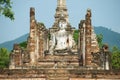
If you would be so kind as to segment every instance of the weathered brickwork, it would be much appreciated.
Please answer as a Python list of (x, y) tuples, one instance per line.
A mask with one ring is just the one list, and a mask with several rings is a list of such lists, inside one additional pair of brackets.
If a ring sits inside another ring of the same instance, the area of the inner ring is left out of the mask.
[(92, 10), (88, 9), (85, 17), (85, 20), (81, 20), (81, 21), (79, 25), (79, 32), (80, 30), (79, 35), (79, 44), (78, 44), (80, 49), (79, 49), (81, 54), (83, 58), (83, 65), (91, 66), (91, 57), (92, 59), (91, 52), (95, 53), (98, 52), (99, 52), (99, 47), (97, 41), (96, 36), (93, 29), (91, 21), (91, 14), (92, 16), (91, 11)]

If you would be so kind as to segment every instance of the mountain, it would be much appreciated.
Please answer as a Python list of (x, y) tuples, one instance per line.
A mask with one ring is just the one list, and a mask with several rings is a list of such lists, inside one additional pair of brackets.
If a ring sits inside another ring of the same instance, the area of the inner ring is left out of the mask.
[(2, 48), (3, 47), (8, 49), (9, 51), (13, 49), (13, 45), (16, 43), (20, 43), (27, 40), (28, 34), (26, 34), (14, 40), (8, 41), (1, 44), (0, 43), (0, 48)]
[(103, 43), (107, 43), (109, 45), (110, 49), (114, 46), (118, 46), (116, 47), (120, 48), (120, 33), (115, 32), (110, 29), (100, 26), (99, 27), (95, 27), (94, 29), (96, 34), (102, 34), (103, 36)]
[[(111, 49), (113, 45), (114, 46), (118, 46), (120, 49), (120, 33), (115, 32), (107, 28), (100, 26), (98, 27), (94, 27), (95, 33), (98, 34), (102, 34), (103, 36), (103, 43), (107, 43), (110, 47)], [(8, 50), (12, 50), (14, 42), (15, 43), (19, 43), (27, 40), (28, 34), (26, 34), (14, 40), (2, 43), (1, 45), (0, 43), (0, 48), (3, 47), (7, 48)]]

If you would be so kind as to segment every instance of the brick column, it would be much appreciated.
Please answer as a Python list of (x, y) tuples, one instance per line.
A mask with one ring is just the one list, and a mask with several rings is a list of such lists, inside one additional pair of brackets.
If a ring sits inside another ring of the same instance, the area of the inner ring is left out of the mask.
[(35, 9), (34, 8), (30, 8), (30, 29), (29, 40), (29, 44), (28, 42), (29, 46), (28, 48), (30, 55), (30, 63), (33, 64), (35, 63), (35, 54), (34, 56), (35, 52), (35, 44), (36, 40), (35, 42), (35, 37), (36, 33), (35, 35), (36, 27), (35, 14)]
[(85, 20), (81, 20), (80, 24), (79, 25), (79, 31), (80, 29), (79, 36), (79, 43), (78, 44), (80, 55), (81, 56), (83, 60), (82, 59), (83, 63), (82, 61), (83, 65), (85, 65)]
[(85, 50), (86, 56), (85, 55), (86, 60), (86, 62), (85, 60), (86, 65), (91, 65), (91, 27), (92, 29), (91, 22), (91, 10), (89, 9), (88, 8), (86, 16), (85, 19), (86, 17), (85, 22), (85, 26), (86, 24), (85, 29), (85, 44), (86, 42), (85, 46)]
[(39, 39), (39, 59), (43, 59), (44, 55), (44, 49), (42, 48), (44, 48), (43, 44), (44, 46), (43, 34), (42, 30), (41, 32), (40, 30)]

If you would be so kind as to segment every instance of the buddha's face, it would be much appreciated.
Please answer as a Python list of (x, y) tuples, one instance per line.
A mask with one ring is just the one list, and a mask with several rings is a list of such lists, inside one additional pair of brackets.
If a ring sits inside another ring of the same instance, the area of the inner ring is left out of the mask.
[(65, 21), (61, 20), (59, 23), (60, 30), (61, 29), (65, 29), (67, 24), (66, 23)]

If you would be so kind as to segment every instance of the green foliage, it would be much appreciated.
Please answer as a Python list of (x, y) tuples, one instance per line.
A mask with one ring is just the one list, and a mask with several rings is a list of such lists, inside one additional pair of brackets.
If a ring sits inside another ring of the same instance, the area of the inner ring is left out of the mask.
[(75, 30), (73, 35), (74, 41), (75, 39), (76, 44), (78, 44), (78, 40), (79, 34), (79, 30)]
[(9, 19), (14, 20), (14, 13), (13, 13), (11, 4), (12, 4), (11, 0), (0, 0), (0, 14), (4, 15), (6, 17), (11, 18)]
[(45, 27), (44, 23), (42, 22), (38, 22), (38, 24)]
[(99, 48), (102, 48), (103, 44), (102, 40), (103, 42), (103, 35), (102, 34), (98, 34), (97, 37), (98, 45), (99, 43)]
[(39, 23), (43, 26), (45, 26), (43, 22)]
[(120, 69), (120, 49), (117, 48), (119, 47), (114, 46), (112, 50), (112, 58), (111, 56), (112, 61), (112, 65), (113, 69)]
[(48, 38), (50, 41), (51, 37), (50, 32), (48, 35)]
[(9, 53), (7, 49), (5, 48), (0, 48), (0, 68), (8, 68), (9, 64)]
[(27, 41), (23, 41), (25, 42), (22, 42), (19, 44), (21, 48), (25, 49), (27, 46)]

